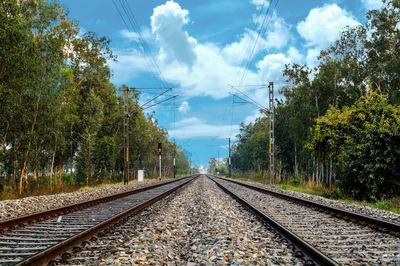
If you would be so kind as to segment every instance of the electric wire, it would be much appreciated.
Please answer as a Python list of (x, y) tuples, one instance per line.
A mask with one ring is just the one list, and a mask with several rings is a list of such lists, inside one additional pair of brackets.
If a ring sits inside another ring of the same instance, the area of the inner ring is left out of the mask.
[[(245, 66), (246, 58), (247, 58), (246, 55), (250, 52), (251, 48), (251, 42), (248, 42), (248, 43), (247, 47), (240, 64), (240, 67), (237, 74), (238, 77), (240, 73), (242, 68)], [(260, 9), (259, 12), (257, 16), (258, 17), (257, 21), (258, 23), (261, 19), (261, 16), (263, 12), (267, 2), (266, 0)], [(261, 29), (259, 28), (257, 31), (258, 31)]]
[[(264, 26), (269, 14), (273, 0), (270, 0), (269, 3), (268, 8), (267, 8), (261, 24), (257, 32), (257, 36), (250, 53), (247, 60), (246, 64), (245, 64), (243, 69), (243, 73), (240, 80), (239, 85), (243, 85), (242, 84), (247, 74), (247, 70), (250, 65), (250, 61), (251, 62), (254, 55), (255, 50), (257, 46), (258, 41), (262, 36), (261, 32), (262, 33)], [(263, 4), (267, 3), (267, 1)], [(264, 5), (263, 8), (264, 10)]]
[[(255, 57), (256, 56), (251, 56), (249, 57), (250, 61), (249, 63), (244, 70), (245, 71), (244, 73), (245, 75), (243, 76), (242, 83), (239, 85), (243, 85), (242, 84), (246, 78), (248, 73), (248, 68), (254, 63)], [(261, 38), (263, 38), (267, 31), (268, 27), (272, 20), (274, 13), (272, 13), (270, 18), (264, 28), (264, 31), (260, 34)], [(277, 5), (279, 2), (279, 0), (276, 0), (275, 4), (273, 8), (273, 10), (276, 10), (277, 6)]]
[[(154, 65), (154, 63), (157, 64), (153, 61), (152, 56), (148, 54), (147, 50), (144, 50), (141, 43), (141, 34), (135, 30), (135, 28), (132, 23), (132, 19), (127, 15), (127, 19), (126, 20), (123, 14), (115, 0), (113, 0), (113, 3), (116, 9), (118, 14), (122, 20), (131, 38), (138, 49), (138, 51), (142, 51), (143, 49), (144, 54), (144, 58), (149, 66), (150, 68), (154, 68), (157, 70), (159, 77), (152, 76), (156, 79), (155, 80), (160, 83), (161, 87), (165, 88), (167, 87), (164, 80), (163, 80), (161, 75), (160, 74), (159, 67)], [(125, 6), (123, 6), (122, 2), (119, 0), (119, 2), (124, 13), (128, 15), (128, 11), (127, 11)], [(135, 35), (132, 33), (135, 32), (137, 37), (135, 39)], [(131, 22), (129, 27), (129, 25), (128, 20), (130, 23)], [(131, 26), (133, 28), (133, 32), (131, 28)]]
[(173, 89), (172, 88), (168, 88), (168, 89), (154, 97), (149, 100), (145, 103), (141, 105), (141, 108), (145, 107), (146, 105), (160, 97), (165, 94), (169, 91)]
[(145, 107), (145, 108), (142, 109), (142, 111), (148, 109), (157, 105), (163, 103), (167, 101), (175, 98), (179, 96), (178, 95), (174, 95), (174, 96), (168, 98), (161, 101)]
[(233, 89), (245, 97), (249, 100), (255, 105), (261, 108), (265, 108), (266, 107), (262, 107), (264, 106), (260, 104), (249, 96), (242, 91), (238, 89), (234, 86), (230, 85), (232, 89)]
[(119, 1), (126, 12), (127, 16), (131, 23), (138, 37), (139, 43), (140, 43), (142, 47), (144, 52), (146, 53), (153, 65), (156, 69), (158, 73), (160, 79), (166, 88), (165, 84), (166, 82), (163, 78), (163, 76), (160, 68), (156, 60), (147, 45), (142, 36), (141, 32), (141, 28), (135, 17), (133, 12), (127, 0), (119, 0)]
[(246, 103), (248, 103), (252, 105), (261, 109), (265, 109), (266, 108), (258, 104), (247, 100), (237, 95), (237, 94), (232, 93), (230, 94), (234, 97), (236, 97), (242, 100)]

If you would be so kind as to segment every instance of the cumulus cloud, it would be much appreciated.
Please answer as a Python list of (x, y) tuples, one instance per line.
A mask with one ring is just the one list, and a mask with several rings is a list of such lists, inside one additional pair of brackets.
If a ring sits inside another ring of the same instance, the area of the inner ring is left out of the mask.
[(304, 58), (303, 54), (300, 53), (297, 48), (293, 47), (290, 47), (288, 50), (287, 54), (289, 59), (294, 63), (301, 64), (303, 62)]
[(137, 50), (133, 49), (123, 50), (115, 49), (114, 52), (118, 55), (117, 62), (113, 61), (109, 61), (110, 68), (112, 69), (112, 80), (115, 84), (119, 85), (126, 82), (130, 80), (141, 73), (148, 72), (155, 72), (155, 69), (148, 67), (148, 62), (141, 55)]
[(331, 4), (320, 7), (311, 9), (307, 17), (297, 25), (297, 30), (301, 37), (306, 41), (306, 45), (309, 49), (307, 56), (307, 63), (310, 65), (315, 65), (316, 55), (318, 55), (320, 50), (327, 48), (332, 43), (337, 40), (340, 35), (340, 32), (347, 26), (355, 26), (361, 24), (349, 13), (336, 4)]
[(187, 32), (183, 30), (183, 26), (190, 22), (188, 10), (182, 9), (180, 5), (172, 1), (167, 1), (165, 4), (157, 6), (153, 11), (151, 18), (151, 25), (152, 31), (161, 48), (161, 58), (166, 62), (170, 63), (176, 60), (180, 63), (184, 63), (189, 67), (191, 67), (196, 59), (196, 54), (194, 50), (196, 44), (196, 40), (189, 36)]
[[(241, 72), (241, 68), (232, 64), (222, 55), (222, 48), (211, 43), (200, 43), (193, 37), (188, 34), (183, 28), (190, 20), (188, 11), (184, 9), (177, 3), (168, 0), (164, 5), (156, 7), (151, 18), (151, 23), (152, 31), (156, 37), (160, 50), (159, 57), (163, 73), (163, 78), (172, 83), (177, 84), (182, 88), (182, 94), (189, 97), (198, 96), (210, 96), (216, 99), (220, 99), (228, 96), (229, 88), (226, 83), (233, 83), (237, 76), (237, 74)], [(258, 82), (258, 74), (249, 70), (248, 79), (252, 82)]]
[[(279, 17), (274, 13), (269, 23), (265, 36), (258, 37), (257, 32), (249, 29), (245, 29), (245, 33), (241, 36), (240, 40), (227, 45), (223, 48), (222, 52), (227, 61), (233, 64), (237, 65), (241, 63), (243, 59), (248, 59), (253, 48), (253, 44), (257, 41), (257, 45), (256, 45), (252, 55), (254, 57), (262, 51), (270, 49), (281, 49), (285, 47), (289, 41), (291, 36), (289, 26), (283, 19)], [(256, 23), (258, 21), (253, 21)]]
[(378, 9), (382, 8), (384, 4), (382, 0), (361, 0), (361, 1), (364, 6), (366, 10)]
[(277, 83), (279, 83), (283, 81), (283, 77), (282, 70), (284, 69), (285, 65), (286, 64), (291, 63), (291, 59), (286, 55), (282, 53), (277, 53), (275, 54), (270, 54), (266, 55), (263, 59), (258, 62), (257, 63), (257, 67), (262, 78), (262, 80), (267, 80), (274, 81)]
[(178, 108), (178, 111), (182, 113), (187, 113), (190, 109), (189, 103), (187, 101), (183, 101)]
[[(162, 71), (162, 78), (178, 87), (181, 95), (186, 97), (205, 96), (210, 96), (217, 100), (228, 96), (231, 89), (227, 84), (237, 84), (244, 70), (239, 61), (245, 57), (244, 53), (247, 46), (255, 41), (256, 32), (248, 29), (238, 41), (222, 46), (207, 42), (200, 42), (190, 35), (183, 27), (190, 22), (189, 11), (182, 8), (177, 2), (169, 1), (153, 9), (151, 19), (151, 29), (144, 31), (152, 35), (145, 38), (152, 40), (158, 49), (155, 58)], [(115, 51), (119, 60), (117, 64), (109, 63), (115, 74), (113, 80), (117, 83), (125, 82), (142, 71), (152, 72), (158, 74), (138, 51), (130, 50)], [(265, 38), (259, 39), (258, 52), (270, 49), (285, 49), (291, 37), (290, 32), (290, 26), (281, 18), (273, 14)], [(265, 81), (265, 77), (273, 77), (272, 73), (268, 75), (269, 65), (262, 69), (247, 69), (246, 83), (259, 84)], [(289, 58), (294, 60), (301, 57), (294, 48), (290, 48)], [(126, 31), (121, 31), (120, 35), (128, 39), (137, 39)], [(273, 73), (282, 72), (272, 68)], [(262, 1), (254, 1), (257, 7), (256, 2), (262, 4)], [(252, 95), (255, 97), (264, 95)]]
[(200, 138), (208, 137), (221, 138), (233, 137), (230, 132), (238, 132), (239, 128), (239, 125), (230, 126), (232, 125), (215, 125), (209, 124), (195, 117), (190, 117), (192, 118), (187, 118), (180, 121), (175, 124), (175, 129), (169, 131), (170, 136), (177, 139)]

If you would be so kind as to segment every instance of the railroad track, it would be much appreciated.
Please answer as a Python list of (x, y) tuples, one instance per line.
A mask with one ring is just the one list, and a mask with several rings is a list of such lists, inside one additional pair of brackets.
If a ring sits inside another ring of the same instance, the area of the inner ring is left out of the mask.
[(208, 176), (224, 190), (256, 214), (285, 239), (293, 244), (293, 252), (299, 257), (303, 257), (305, 265), (400, 265), (400, 224), (355, 213), (335, 208), (314, 202), (251, 185), (229, 179), (212, 176)]
[(130, 191), (107, 197), (52, 210), (25, 216), (0, 222), (0, 266), (19, 265), (57, 265), (56, 257), (61, 256), (61, 260), (69, 258), (71, 255), (68, 251), (78, 252), (90, 239), (94, 240), (96, 235), (117, 225), (136, 213), (171, 193), (195, 179), (199, 175), (195, 175), (176, 180), (159, 183)]

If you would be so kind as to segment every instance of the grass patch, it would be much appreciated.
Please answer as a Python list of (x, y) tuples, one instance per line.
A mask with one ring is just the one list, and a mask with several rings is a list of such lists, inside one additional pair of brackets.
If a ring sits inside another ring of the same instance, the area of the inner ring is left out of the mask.
[(314, 187), (310, 187), (301, 185), (281, 184), (277, 184), (276, 187), (280, 189), (287, 190), (289, 190), (303, 193), (321, 196), (323, 196), (329, 193), (331, 190), (327, 188), (321, 187), (323, 186)]
[[(32, 196), (50, 195), (54, 194), (67, 193), (78, 191), (82, 191), (100, 188), (110, 188), (119, 186), (123, 186), (123, 182), (111, 183), (95, 183), (88, 186), (81, 186), (75, 185), (63, 180), (63, 182), (58, 182), (56, 185), (55, 183), (51, 189), (48, 184), (33, 184), (29, 187), (29, 191), (24, 191), (24, 193), (20, 195), (16, 186), (8, 185), (3, 186), (0, 192), (0, 200), (12, 200)], [(143, 183), (148, 183), (159, 182), (158, 178), (145, 178)], [(135, 180), (130, 180), (128, 184), (137, 184), (139, 183), (136, 178)], [(163, 178), (162, 181), (170, 180), (170, 178)]]
[(356, 204), (358, 205), (367, 206), (373, 208), (389, 211), (398, 214), (400, 214), (400, 197), (394, 197), (396, 198), (382, 200), (375, 202), (357, 201), (350, 199), (339, 199), (339, 201), (343, 202)]

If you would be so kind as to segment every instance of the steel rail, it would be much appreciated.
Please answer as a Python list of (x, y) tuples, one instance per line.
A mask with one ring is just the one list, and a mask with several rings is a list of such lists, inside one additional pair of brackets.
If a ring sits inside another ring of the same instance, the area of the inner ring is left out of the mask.
[(307, 205), (318, 208), (318, 209), (332, 213), (340, 218), (346, 217), (356, 222), (363, 224), (369, 224), (372, 228), (379, 229), (383, 231), (391, 233), (400, 234), (400, 224), (393, 222), (353, 212), (334, 207), (329, 206), (324, 204), (315, 202), (310, 200), (300, 198), (282, 193), (257, 186), (249, 184), (239, 181), (223, 177), (215, 176), (217, 178), (250, 188), (265, 194), (269, 194), (286, 200), (290, 200), (304, 205)]
[(187, 181), (150, 199), (119, 214), (109, 219), (104, 221), (97, 225), (86, 230), (51, 247), (17, 264), (17, 266), (32, 265), (42, 265), (48, 263), (52, 259), (56, 257), (66, 251), (71, 249), (76, 246), (100, 232), (137, 213), (147, 207), (153, 204), (159, 200), (169, 195), (178, 189), (182, 187), (195, 179), (199, 175), (195, 175), (179, 179), (173, 181), (176, 182), (183, 179), (187, 179)]
[[(295, 256), (305, 259), (305, 265), (313, 265), (334, 266), (338, 266), (339, 264), (319, 250), (314, 247), (306, 241), (291, 231), (271, 217), (263, 212), (246, 200), (239, 196), (231, 190), (227, 188), (215, 179), (220, 178), (216, 176), (207, 175), (210, 179), (216, 183), (220, 188), (239, 202), (259, 217), (263, 221), (270, 225), (297, 248), (299, 250), (295, 252)], [(305, 258), (303, 258), (305, 254)]]
[[(107, 202), (130, 195), (135, 194), (148, 190), (171, 183), (181, 180), (182, 178), (179, 179), (166, 181), (148, 185), (143, 187), (124, 192), (111, 195), (104, 197), (82, 202), (61, 207), (43, 211), (18, 217), (0, 221), (0, 233), (8, 229), (13, 229), (19, 226), (33, 223), (36, 221), (42, 221), (50, 218), (69, 213), (89, 207), (102, 203)], [(192, 177), (190, 176), (184, 177), (185, 178)]]

